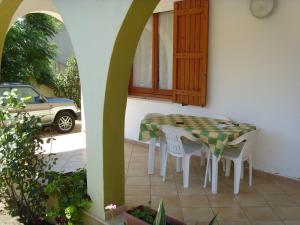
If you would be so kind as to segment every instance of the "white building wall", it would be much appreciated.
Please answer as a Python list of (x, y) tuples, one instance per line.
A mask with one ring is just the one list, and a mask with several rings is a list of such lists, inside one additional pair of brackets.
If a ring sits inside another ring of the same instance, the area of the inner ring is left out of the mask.
[(210, 0), (209, 51), (209, 59), (207, 104), (205, 108), (189, 106), (183, 106), (169, 102), (140, 99), (128, 98), (126, 117), (125, 138), (138, 140), (138, 136), (140, 121), (146, 113), (155, 112), (168, 114), (175, 113), (203, 116), (216, 116), (225, 115), (239, 121), (251, 123), (262, 129), (258, 137), (254, 158), (254, 168), (295, 178), (300, 178), (300, 89), (300, 1), (292, 0), (278, 1), (278, 6), (271, 16), (264, 19), (256, 19), (249, 13), (249, 0)]

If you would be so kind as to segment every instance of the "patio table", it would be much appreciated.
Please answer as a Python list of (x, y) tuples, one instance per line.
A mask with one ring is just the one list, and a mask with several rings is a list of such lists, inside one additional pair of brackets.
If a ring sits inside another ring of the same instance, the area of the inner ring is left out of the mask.
[[(191, 116), (175, 114), (170, 114), (172, 115), (160, 116), (142, 120), (140, 126), (139, 140), (144, 141), (150, 141), (149, 149), (153, 147), (153, 142), (155, 147), (156, 140), (159, 136), (160, 130), (160, 125), (170, 125), (183, 128), (193, 134), (200, 141), (207, 144), (213, 156), (212, 165), (213, 174), (217, 175), (218, 167), (218, 161), (221, 157), (223, 153), (225, 147), (227, 143), (233, 140), (246, 133), (256, 129), (256, 127), (250, 124), (244, 123), (237, 123), (230, 121), (212, 118)], [(212, 192), (215, 193), (217, 192), (217, 176), (212, 178)], [(161, 158), (163, 155), (161, 152)]]

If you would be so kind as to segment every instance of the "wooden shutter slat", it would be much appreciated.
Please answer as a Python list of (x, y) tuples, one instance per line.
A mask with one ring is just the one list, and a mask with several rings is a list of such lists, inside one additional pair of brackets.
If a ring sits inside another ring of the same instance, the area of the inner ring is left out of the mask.
[(185, 104), (205, 106), (206, 102), (207, 63), (208, 33), (208, 0), (186, 0), (174, 3), (174, 30), (173, 77), (173, 98), (175, 102)]
[(186, 9), (178, 10), (177, 15), (181, 16), (195, 14), (199, 14), (206, 13), (201, 9), (193, 8), (195, 9)]
[(174, 56), (179, 59), (191, 59), (189, 58), (193, 59), (195, 58), (197, 59), (201, 59), (205, 57), (206, 56), (202, 53), (175, 53)]

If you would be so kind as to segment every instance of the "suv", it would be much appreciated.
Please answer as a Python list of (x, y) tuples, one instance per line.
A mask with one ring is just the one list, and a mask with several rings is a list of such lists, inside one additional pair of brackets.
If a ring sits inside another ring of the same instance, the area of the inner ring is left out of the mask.
[(26, 100), (27, 105), (25, 111), (33, 115), (40, 117), (43, 125), (45, 126), (49, 125), (53, 125), (59, 133), (67, 133), (73, 130), (75, 124), (75, 120), (79, 120), (81, 115), (80, 111), (77, 107), (74, 101), (69, 99), (63, 98), (50, 97), (46, 97), (41, 94), (34, 88), (30, 85), (19, 83), (2, 83), (0, 86), (0, 97), (3, 96), (4, 92), (9, 91), (13, 89), (17, 89), (20, 97), (31, 97), (27, 102)]

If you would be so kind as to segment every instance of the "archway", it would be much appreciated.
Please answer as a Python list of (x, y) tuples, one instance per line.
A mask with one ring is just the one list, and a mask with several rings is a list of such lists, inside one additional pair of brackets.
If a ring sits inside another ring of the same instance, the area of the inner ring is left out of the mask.
[[(62, 17), (70, 35), (78, 62), (83, 93), (86, 121), (86, 127), (88, 158), (88, 191), (94, 203), (90, 212), (99, 219), (105, 219), (104, 206), (109, 203), (120, 205), (124, 204), (124, 123), (125, 112), (130, 70), (137, 43), (148, 18), (160, 0), (151, 0), (144, 2), (137, 0), (111, 1), (93, 1), (88, 4), (83, 0), (74, 2), (57, 0), (49, 1), (58, 9), (54, 13), (59, 13)], [(5, 11), (5, 19), (0, 28), (0, 49), (2, 49), (5, 34), (20, 4), (28, 4), (28, 13), (34, 11), (36, 2), (32, 0), (3, 0), (0, 6), (1, 17)], [(42, 1), (40, 11), (52, 11), (44, 7), (46, 1)]]

